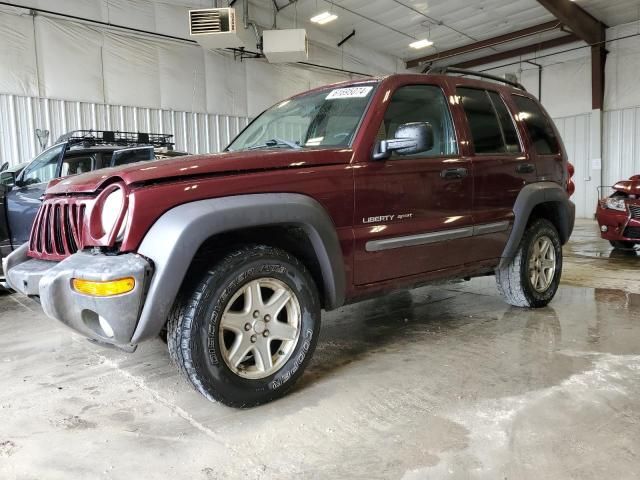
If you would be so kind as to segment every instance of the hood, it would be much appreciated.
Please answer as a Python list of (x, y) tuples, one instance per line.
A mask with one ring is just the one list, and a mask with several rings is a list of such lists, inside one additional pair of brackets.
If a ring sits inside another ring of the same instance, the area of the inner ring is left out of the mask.
[(45, 193), (49, 194), (90, 193), (99, 190), (102, 185), (115, 179), (119, 179), (127, 185), (143, 184), (195, 176), (229, 175), (280, 169), (307, 168), (316, 166), (349, 163), (353, 152), (348, 149), (332, 149), (296, 150), (268, 149), (261, 150), (185, 156), (169, 159), (138, 163), (127, 166), (104, 169), (51, 181)]
[(616, 183), (613, 187), (614, 190), (625, 193), (629, 195), (635, 195), (640, 196), (640, 175), (636, 175), (627, 180), (621, 181)]

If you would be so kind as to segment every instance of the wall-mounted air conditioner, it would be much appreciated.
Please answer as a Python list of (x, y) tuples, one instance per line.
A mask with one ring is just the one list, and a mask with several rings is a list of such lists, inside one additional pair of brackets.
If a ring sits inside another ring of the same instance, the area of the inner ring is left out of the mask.
[(308, 60), (308, 41), (305, 29), (285, 29), (283, 30), (267, 30), (263, 31), (263, 52), (265, 56), (270, 63), (294, 62), (299, 62)]
[(241, 18), (237, 15), (234, 8), (209, 8), (205, 9), (190, 10), (189, 15), (190, 37), (205, 48), (210, 49), (245, 47), (245, 43), (246, 37)]

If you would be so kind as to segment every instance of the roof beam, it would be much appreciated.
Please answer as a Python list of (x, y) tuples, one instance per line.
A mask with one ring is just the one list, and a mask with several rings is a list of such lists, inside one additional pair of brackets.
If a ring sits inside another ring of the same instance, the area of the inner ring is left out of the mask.
[(538, 2), (569, 28), (581, 39), (591, 46), (592, 86), (592, 108), (595, 110), (603, 108), (604, 101), (605, 65), (607, 53), (605, 46), (607, 25), (597, 19), (571, 0), (538, 0)]
[(496, 62), (507, 59), (529, 54), (575, 42), (581, 40), (574, 33), (557, 38), (537, 43), (531, 45), (493, 54), (479, 58), (474, 59), (454, 65), (457, 68), (461, 68), (465, 69)]
[(413, 68), (418, 66), (423, 63), (436, 61), (445, 59), (506, 43), (538, 34), (542, 32), (551, 31), (561, 27), (561, 22), (557, 21), (552, 21), (530, 27), (517, 31), (483, 40), (459, 47), (434, 54), (410, 60), (406, 62), (406, 68)]
[(604, 40), (604, 30), (608, 27), (603, 23), (595, 18), (575, 3), (569, 0), (539, 0), (537, 1), (579, 37), (588, 44), (595, 44)]

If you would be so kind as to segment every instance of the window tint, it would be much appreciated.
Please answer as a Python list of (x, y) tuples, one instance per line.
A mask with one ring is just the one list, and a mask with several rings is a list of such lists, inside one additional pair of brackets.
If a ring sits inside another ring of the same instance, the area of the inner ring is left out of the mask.
[(35, 184), (48, 182), (56, 176), (59, 157), (65, 147), (65, 143), (61, 145), (55, 146), (44, 152), (34, 159), (32, 163), (25, 168), (22, 180), (25, 184)]
[(559, 153), (560, 147), (558, 140), (555, 135), (551, 122), (536, 102), (528, 98), (518, 95), (512, 96), (519, 110), (518, 119), (524, 122), (532, 142), (537, 153), (542, 155)]
[(457, 92), (464, 109), (472, 135), (475, 153), (479, 154), (504, 153), (508, 151), (496, 112), (488, 94), (485, 90), (466, 88), (458, 88)]
[(82, 156), (65, 157), (62, 164), (61, 175), (62, 177), (84, 173), (89, 172), (95, 169), (95, 157), (92, 155), (80, 155)]
[(425, 85), (415, 85), (398, 88), (393, 95), (378, 133), (378, 140), (394, 138), (395, 132), (401, 124), (416, 122), (427, 122), (433, 127), (434, 146), (431, 150), (415, 154), (421, 157), (457, 155), (457, 144), (450, 114), (446, 98), (440, 87)]
[(500, 95), (496, 92), (488, 92), (497, 113), (504, 136), (504, 140), (506, 145), (506, 151), (512, 153), (516, 153), (521, 151), (520, 145), (515, 125), (512, 117)]
[(143, 147), (141, 148), (136, 148), (120, 150), (114, 152), (111, 161), (113, 166), (119, 166), (144, 161), (153, 160), (155, 157), (153, 147)]

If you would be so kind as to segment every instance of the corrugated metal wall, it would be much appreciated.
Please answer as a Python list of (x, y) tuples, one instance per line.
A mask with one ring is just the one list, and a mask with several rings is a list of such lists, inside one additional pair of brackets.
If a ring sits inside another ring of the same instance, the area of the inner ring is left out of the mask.
[(580, 218), (593, 218), (599, 193), (597, 188), (603, 185), (602, 195), (608, 195), (612, 191), (606, 188), (621, 180), (640, 173), (640, 107), (605, 111), (602, 118), (603, 128), (601, 170), (593, 169), (592, 160), (590, 153), (591, 135), (591, 114), (586, 114), (554, 119), (563, 139), (570, 161), (574, 164), (576, 171), (574, 178), (576, 185), (576, 192), (573, 199), (576, 204), (576, 215)]
[(75, 129), (90, 129), (111, 130), (173, 134), (177, 149), (194, 153), (207, 153), (221, 151), (250, 120), (245, 117), (240, 117), (133, 107), (118, 106), (9, 95), (0, 95), (0, 163), (8, 162), (12, 165), (30, 160), (41, 151), (35, 134), (36, 128), (50, 130), (49, 146), (62, 134)]
[[(50, 130), (49, 145), (62, 134), (72, 129), (96, 129), (167, 133), (175, 135), (176, 149), (196, 153), (218, 152), (223, 149), (238, 132), (247, 125), (249, 119), (245, 117), (107, 105), (0, 94), (0, 164), (8, 161), (11, 165), (31, 160), (41, 151), (35, 133), (37, 128)], [(570, 160), (576, 168), (575, 180), (577, 189), (574, 198), (577, 207), (576, 213), (579, 218), (593, 218), (600, 184), (609, 185), (640, 172), (640, 107), (605, 112), (603, 118), (603, 133), (602, 182), (600, 178), (600, 171), (592, 170), (589, 148), (590, 142), (590, 113), (554, 119), (564, 141)]]
[(581, 218), (592, 218), (595, 212), (598, 196), (598, 187), (600, 183), (600, 171), (592, 171), (590, 154), (591, 132), (590, 124), (591, 120), (591, 113), (586, 114), (559, 118), (554, 119), (566, 149), (569, 160), (575, 167), (574, 181), (576, 185), (576, 191), (572, 199), (576, 205), (576, 217)]
[(640, 173), (640, 107), (608, 111), (604, 113), (603, 128), (603, 180), (606, 185), (612, 185), (618, 181)]

